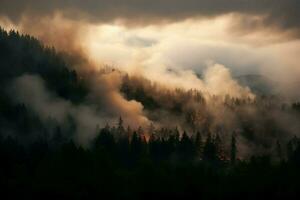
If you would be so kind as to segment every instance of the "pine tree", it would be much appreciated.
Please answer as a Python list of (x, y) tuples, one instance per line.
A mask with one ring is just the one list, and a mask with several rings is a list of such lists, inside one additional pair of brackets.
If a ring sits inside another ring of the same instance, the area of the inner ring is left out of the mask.
[(203, 148), (202, 137), (200, 132), (198, 130), (196, 134), (195, 143), (196, 153), (201, 156), (201, 155)]
[(232, 165), (233, 164), (235, 164), (237, 151), (236, 143), (236, 139), (234, 134), (232, 135), (231, 144), (231, 157), (230, 157)]
[(140, 135), (135, 131), (134, 130), (132, 137), (130, 147), (131, 145), (131, 153), (133, 157), (134, 160), (137, 160), (141, 154), (143, 149), (142, 145), (142, 141)]
[(222, 160), (224, 159), (224, 150), (222, 145), (222, 141), (219, 134), (217, 133), (214, 141), (217, 154), (218, 158)]
[(280, 142), (277, 140), (276, 145), (276, 151), (277, 157), (280, 159), (278, 160), (282, 160), (283, 156), (282, 154), (282, 150)]
[(174, 131), (174, 135), (175, 139), (174, 137), (175, 141), (175, 146), (177, 147), (180, 141), (180, 134), (178, 128), (176, 127)]
[(183, 135), (182, 136), (180, 141), (179, 150), (184, 159), (189, 159), (193, 157), (195, 152), (194, 145), (192, 141), (186, 132), (184, 131)]
[(125, 132), (125, 129), (123, 125), (123, 120), (121, 116), (120, 115), (118, 122), (118, 126), (117, 131), (119, 135), (119, 136), (123, 136)]
[(114, 137), (111, 133), (109, 129), (105, 128), (103, 130), (102, 128), (99, 134), (95, 139), (94, 143), (94, 147), (97, 149), (104, 149), (108, 151), (112, 152), (115, 146), (115, 141)]
[(203, 152), (203, 159), (207, 161), (216, 161), (217, 159), (217, 154), (216, 147), (213, 141), (212, 142), (211, 134), (209, 131), (208, 134), (204, 147)]
[(150, 123), (150, 125), (148, 131), (149, 135), (150, 135), (154, 134), (155, 130), (155, 128), (153, 124), (154, 123)]
[(118, 122), (118, 128), (124, 127), (123, 126), (123, 120), (121, 116), (120, 115)]
[(137, 132), (138, 136), (141, 137), (144, 133), (143, 128), (140, 126), (139, 125)]
[(126, 133), (127, 138), (130, 140), (131, 139), (132, 131), (130, 126), (128, 124), (127, 128)]

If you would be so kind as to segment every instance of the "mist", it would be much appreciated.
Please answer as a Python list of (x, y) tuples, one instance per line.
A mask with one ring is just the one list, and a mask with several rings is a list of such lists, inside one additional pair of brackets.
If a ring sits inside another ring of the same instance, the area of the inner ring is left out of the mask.
[(299, 63), (300, 45), (299, 0), (84, 0), (0, 0), (0, 180), (1, 196), (20, 199), (28, 197), (32, 199), (160, 199), (254, 199), (258, 197), (269, 199), (299, 199), (300, 155), (300, 67)]
[[(299, 99), (297, 88), (300, 74), (296, 55), (300, 48), (297, 38), (297, 23), (286, 25), (275, 22), (271, 16), (276, 18), (277, 14), (257, 18), (253, 16), (257, 23), (252, 23), (252, 17), (244, 24), (244, 18), (233, 10), (221, 12), (212, 12), (199, 17), (194, 15), (184, 17), (164, 16), (157, 23), (151, 14), (148, 21), (143, 18), (133, 26), (125, 22), (128, 20), (135, 23), (128, 15), (104, 17), (97, 20), (90, 19), (90, 16), (77, 18), (54, 7), (46, 12), (37, 13), (33, 8), (22, 12), (22, 16), (2, 12), (1, 25), (35, 36), (49, 46), (53, 46), (61, 52), (70, 69), (75, 70), (88, 88), (88, 94), (79, 105), (62, 98), (46, 87), (42, 77), (29, 74), (21, 75), (8, 86), (15, 92), (11, 97), (18, 103), (24, 103), (41, 117), (45, 124), (49, 117), (64, 125), (71, 116), (77, 125), (74, 139), (80, 144), (87, 145), (96, 135), (98, 126), (103, 127), (107, 124), (115, 124), (120, 115), (127, 125), (136, 129), (140, 126), (146, 129), (151, 123), (158, 128), (178, 126), (181, 131), (188, 130), (192, 134), (197, 129), (208, 129), (215, 134), (218, 127), (224, 127), (223, 138), (229, 138), (233, 132), (238, 132), (242, 128), (241, 116), (252, 123), (257, 122), (257, 132), (263, 131), (264, 119), (258, 120), (265, 108), (258, 108), (254, 103), (260, 101), (260, 97), (247, 85), (242, 85), (237, 78), (246, 75), (258, 75), (270, 79), (273, 95), (279, 95), (283, 100), (276, 103), (276, 112), (270, 114), (271, 121), (282, 121), (282, 114), (289, 125), (281, 124), (280, 127), (289, 137), (297, 133), (298, 128), (294, 114), (283, 114), (278, 107), (283, 103), (290, 103)], [(147, 96), (151, 96), (162, 109), (153, 111), (138, 99), (130, 98), (122, 89), (126, 75), (133, 83), (132, 88), (143, 88)], [(258, 134), (254, 142), (242, 135), (240, 144), (245, 156), (263, 143), (270, 143), (274, 142), (270, 136), (261, 139)], [(228, 97), (249, 103), (236, 110), (229, 109), (226, 103)], [(205, 106), (194, 100), (194, 94), (188, 94), (193, 91), (205, 101)], [(180, 107), (182, 114), (171, 111), (176, 103), (184, 106)], [(186, 123), (187, 116), (193, 117), (192, 123)], [(261, 27), (266, 21), (270, 21), (268, 28)], [(35, 91), (35, 95), (26, 94), (26, 91)], [(250, 12), (249, 15), (262, 13)]]

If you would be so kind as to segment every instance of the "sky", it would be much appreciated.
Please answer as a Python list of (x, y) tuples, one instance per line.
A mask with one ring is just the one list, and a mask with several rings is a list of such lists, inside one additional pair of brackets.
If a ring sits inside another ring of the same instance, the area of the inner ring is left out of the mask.
[(300, 26), (299, 15), (300, 2), (296, 0), (172, 0), (88, 0), (84, 1), (76, 0), (68, 0), (64, 1), (56, 0), (1, 0), (0, 13), (0, 25), (7, 29), (14, 28), (22, 32), (31, 34), (39, 38), (48, 44), (65, 51), (80, 51), (95, 66), (109, 65), (134, 74), (141, 74), (154, 81), (173, 86), (187, 88), (202, 88), (203, 81), (199, 81), (199, 77), (203, 76), (213, 66), (223, 66), (233, 78), (243, 75), (252, 74), (262, 75), (275, 82), (288, 97), (295, 98), (300, 97), (295, 92), (300, 81), (300, 69), (298, 58), (300, 51)]

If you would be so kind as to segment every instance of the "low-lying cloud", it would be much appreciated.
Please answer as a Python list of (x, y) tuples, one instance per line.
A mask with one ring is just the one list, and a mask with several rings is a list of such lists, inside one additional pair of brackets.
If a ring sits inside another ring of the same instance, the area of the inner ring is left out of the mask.
[(57, 96), (56, 94), (48, 90), (42, 78), (36, 75), (29, 75), (25, 74), (13, 80), (9, 88), (9, 93), (14, 102), (18, 104), (24, 104), (31, 110), (38, 115), (40, 119), (44, 122), (46, 126), (50, 119), (55, 120), (60, 126), (70, 125), (69, 119), (74, 120), (75, 126), (75, 132), (73, 138), (78, 144), (87, 145), (97, 134), (97, 127), (103, 127), (108, 123), (113, 123), (118, 117), (116, 116), (122, 116), (126, 123), (132, 127), (136, 128), (140, 125), (146, 125), (146, 122), (149, 123), (147, 118), (143, 114), (143, 106), (139, 103), (135, 101), (128, 101), (119, 93), (118, 86), (120, 78), (119, 75), (112, 72), (107, 74), (99, 74), (97, 81), (92, 87), (89, 100), (78, 105), (76, 105), (69, 101)]

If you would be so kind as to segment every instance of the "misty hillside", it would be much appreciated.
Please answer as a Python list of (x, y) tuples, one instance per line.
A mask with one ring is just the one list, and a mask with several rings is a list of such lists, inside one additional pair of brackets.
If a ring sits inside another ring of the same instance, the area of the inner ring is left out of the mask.
[[(13, 137), (21, 137), (21, 143), (26, 143), (42, 137), (48, 137), (47, 135), (50, 130), (54, 131), (57, 125), (54, 119), (49, 116), (49, 121), (52, 125), (46, 125), (37, 114), (31, 110), (25, 102), (16, 102), (17, 95), (12, 90), (11, 86), (14, 81), (20, 77), (27, 76), (36, 76), (41, 77), (45, 86), (52, 93), (67, 101), (77, 103), (81, 102), (87, 93), (86, 85), (78, 78), (77, 72), (67, 65), (65, 60), (62, 55), (56, 52), (54, 48), (46, 47), (38, 40), (28, 35), (22, 35), (14, 31), (7, 32), (0, 28), (0, 61), (1, 65), (0, 82), (1, 87), (0, 91), (2, 94), (0, 97), (0, 131), (2, 135)], [(34, 95), (39, 95), (32, 88), (30, 92), (24, 95), (28, 98)], [(31, 84), (34, 89), (40, 86), (25, 80), (25, 83)]]
[[(262, 145), (262, 149), (269, 149), (274, 141), (272, 134), (261, 135), (257, 132), (268, 132), (276, 129), (276, 138), (285, 140), (287, 135), (291, 136), (297, 133), (298, 125), (292, 124), (294, 128), (290, 130), (276, 122), (283, 116), (287, 116), (293, 119), (297, 118), (291, 109), (293, 105), (287, 105), (287, 110), (280, 110), (283, 106), (279, 99), (269, 96), (272, 90), (270, 86), (271, 82), (263, 76), (253, 75), (240, 76), (237, 80), (242, 84), (249, 87), (259, 94), (256, 99), (230, 97), (229, 94), (225, 97), (206, 94), (196, 90), (173, 89), (162, 87), (158, 84), (143, 77), (130, 76), (125, 73), (112, 69), (108, 69), (90, 73), (83, 69), (79, 72), (75, 71), (71, 63), (75, 63), (76, 59), (69, 63), (70, 56), (66, 58), (65, 54), (56, 52), (54, 48), (46, 47), (34, 38), (28, 35), (21, 35), (14, 31), (7, 32), (1, 29), (0, 39), (1, 85), (1, 92), (5, 95), (1, 95), (1, 128), (5, 134), (18, 134), (25, 126), (29, 135), (21, 140), (25, 141), (40, 137), (39, 130), (45, 132), (48, 137), (53, 137), (57, 127), (67, 132), (68, 137), (87, 139), (77, 139), (79, 144), (89, 144), (96, 134), (96, 127), (103, 127), (108, 123), (113, 123), (119, 116), (123, 117), (128, 126), (132, 125), (136, 128), (143, 127), (147, 129), (151, 123), (158, 128), (173, 128), (177, 127), (182, 131), (187, 130), (191, 136), (198, 130), (205, 135), (209, 132), (217, 133), (222, 126), (226, 130), (222, 135), (223, 140), (228, 140), (233, 131), (239, 131), (241, 136), (246, 139), (245, 143), (254, 149), (256, 145)], [(249, 112), (244, 111), (250, 108), (255, 110), (255, 117)], [(228, 114), (235, 123), (225, 121)], [(279, 127), (268, 127), (273, 121)], [(217, 118), (222, 109), (223, 115)], [(266, 97), (259, 97), (260, 93)], [(248, 156), (249, 152), (242, 153)], [(86, 131), (93, 132), (88, 135)], [(280, 115), (275, 113), (284, 112)], [(115, 100), (117, 94), (119, 99)], [(289, 120), (286, 117), (282, 120)], [(148, 138), (151, 133), (147, 133)]]
[(51, 47), (47, 47), (42, 44), (36, 39), (28, 35), (21, 35), (17, 32), (13, 31), (7, 32), (0, 27), (0, 57), (1, 67), (0, 82), (2, 86), (1, 90), (13, 79), (24, 74), (35, 74), (41, 76), (45, 81), (48, 87), (60, 96), (75, 102), (81, 101), (86, 93), (84, 86), (79, 79), (76, 72), (71, 67), (67, 65), (65, 59)]
[(300, 199), (300, 29), (300, 0), (47, 0), (0, 0), (0, 200), (7, 200), (61, 200), (202, 200), (295, 200)]
[[(230, 198), (255, 198), (259, 195), (270, 198), (292, 196), (299, 192), (300, 140), (299, 135), (300, 103), (294, 102), (287, 104), (272, 95), (268, 79), (262, 76), (250, 75), (238, 77), (238, 81), (243, 85), (249, 87), (258, 94), (255, 98), (251, 96), (214, 95), (195, 89), (170, 88), (161, 85), (142, 76), (132, 75), (109, 67), (89, 71), (87, 63), (77, 63), (76, 55), (68, 56), (44, 45), (35, 38), (13, 31), (7, 32), (0, 28), (0, 93), (0, 187), (4, 190), (3, 195), (9, 195), (13, 198), (28, 197), (32, 199), (89, 199), (103, 197), (110, 199), (122, 199), (195, 198), (203, 199)], [(239, 91), (251, 92), (233, 82), (234, 86)]]

